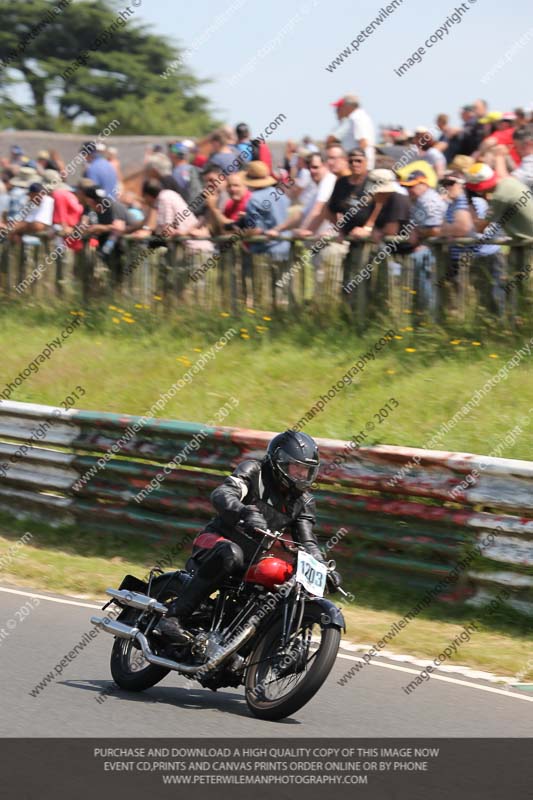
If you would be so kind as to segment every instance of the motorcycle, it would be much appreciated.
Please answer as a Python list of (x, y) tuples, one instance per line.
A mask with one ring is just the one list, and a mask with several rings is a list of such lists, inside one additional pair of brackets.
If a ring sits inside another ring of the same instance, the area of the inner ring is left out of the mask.
[(341, 610), (324, 596), (328, 572), (335, 569), (335, 562), (321, 563), (281, 532), (258, 529), (257, 549), (243, 575), (229, 577), (187, 620), (187, 642), (172, 643), (156, 630), (157, 623), (167, 612), (167, 604), (178, 596), (194, 573), (194, 559), (189, 559), (185, 569), (163, 574), (159, 568), (151, 570), (147, 582), (127, 574), (118, 588), (105, 591), (111, 598), (102, 609), (114, 603), (121, 612), (115, 617), (91, 617), (91, 622), (115, 637), (111, 655), (111, 674), (116, 684), (124, 690), (139, 691), (152, 687), (173, 671), (194, 680), (209, 689), (244, 686), (247, 705), (256, 717), (266, 720), (279, 720), (294, 714), (314, 696), (325, 681), (335, 662), (345, 624)]

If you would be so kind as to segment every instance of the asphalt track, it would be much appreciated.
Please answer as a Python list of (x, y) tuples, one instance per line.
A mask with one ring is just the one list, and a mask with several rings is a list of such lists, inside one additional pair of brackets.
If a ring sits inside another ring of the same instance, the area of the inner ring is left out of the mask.
[[(215, 693), (199, 686), (190, 690), (180, 676), (170, 674), (157, 686), (140, 694), (129, 694), (114, 687), (108, 668), (112, 637), (100, 632), (65, 669), (33, 697), (30, 693), (91, 628), (90, 616), (97, 613), (98, 604), (30, 590), (9, 588), (0, 591), (1, 736), (22, 737), (171, 736), (176, 737), (444, 737), (530, 737), (533, 730), (533, 694), (506, 691), (481, 681), (466, 680), (459, 674), (433, 677), (407, 696), (402, 689), (421, 670), (419, 666), (393, 664), (378, 658), (341, 687), (336, 681), (360, 659), (342, 649), (329, 679), (312, 701), (293, 717), (278, 723), (263, 722), (250, 715), (241, 689), (222, 689)], [(32, 610), (22, 619), (19, 609), (29, 602)], [(101, 692), (112, 689), (102, 702), (96, 702)], [(8, 630), (6, 621), (15, 619), (16, 625)]]

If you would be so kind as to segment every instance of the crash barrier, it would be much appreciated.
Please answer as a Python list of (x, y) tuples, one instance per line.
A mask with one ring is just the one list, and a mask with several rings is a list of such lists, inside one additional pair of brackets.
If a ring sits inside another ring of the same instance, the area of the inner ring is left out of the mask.
[(464, 245), (464, 253), (452, 260), (449, 240), (432, 239), (422, 248), (408, 254), (395, 253), (394, 240), (389, 237), (378, 246), (362, 240), (302, 239), (288, 236), (282, 260), (268, 253), (252, 253), (250, 249), (273, 241), (264, 236), (248, 238), (235, 234), (194, 241), (180, 237), (167, 240), (122, 236), (105, 256), (87, 240), (78, 253), (61, 246), (59, 240), (41, 236), (36, 244), (5, 241), (0, 247), (0, 292), (5, 296), (33, 301), (62, 297), (83, 305), (98, 299), (138, 302), (147, 305), (159, 297), (166, 308), (186, 306), (236, 312), (246, 304), (268, 312), (287, 307), (295, 311), (311, 302), (318, 306), (340, 305), (350, 310), (362, 326), (372, 314), (387, 312), (399, 321), (416, 323), (424, 316), (444, 324), (449, 318), (464, 321), (490, 314), (507, 319), (511, 325), (531, 307), (533, 240), (513, 241), (504, 238), (484, 241), (501, 246), (498, 255), (476, 256), (467, 247), (480, 241), (468, 238), (453, 240), (453, 246)]
[[(345, 577), (364, 575), (420, 588), (451, 602), (485, 603), (496, 597), (523, 614), (533, 612), (533, 462), (391, 446), (361, 447), (355, 437), (349, 442), (319, 438), (322, 462), (316, 493), (319, 540), (328, 556), (335, 559)], [(162, 542), (184, 541), (188, 549), (191, 538), (214, 513), (208, 496), (221, 480), (242, 458), (263, 456), (272, 433), (134, 416), (64, 409), (8, 401), (0, 403), (0, 508), (12, 514), (32, 517), (56, 524), (63, 522), (100, 534), (146, 535)]]

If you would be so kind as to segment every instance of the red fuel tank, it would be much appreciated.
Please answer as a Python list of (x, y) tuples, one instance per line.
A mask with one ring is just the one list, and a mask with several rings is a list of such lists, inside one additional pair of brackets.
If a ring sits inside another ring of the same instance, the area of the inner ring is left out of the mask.
[(245, 581), (263, 586), (270, 590), (274, 589), (276, 584), (281, 584), (288, 580), (294, 573), (294, 567), (286, 561), (277, 557), (267, 556), (249, 568), (246, 573), (244, 579)]

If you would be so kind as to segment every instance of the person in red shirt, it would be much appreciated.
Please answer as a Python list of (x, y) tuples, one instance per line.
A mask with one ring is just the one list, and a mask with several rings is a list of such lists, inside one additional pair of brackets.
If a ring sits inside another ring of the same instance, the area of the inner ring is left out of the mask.
[(517, 167), (520, 163), (521, 159), (515, 147), (513, 136), (515, 130), (516, 116), (513, 112), (509, 112), (502, 115), (501, 121), (497, 122), (498, 129), (483, 141), (483, 146), (489, 148), (498, 145), (505, 145), (508, 149), (509, 154)]
[(226, 187), (230, 198), (226, 204), (223, 212), (228, 220), (235, 222), (239, 220), (246, 211), (247, 205), (251, 196), (251, 192), (246, 186), (244, 182), (244, 174), (242, 172), (227, 176)]
[(78, 237), (74, 239), (67, 237), (80, 222), (85, 209), (74, 192), (63, 182), (59, 173), (52, 169), (46, 169), (43, 174), (42, 180), (43, 186), (54, 201), (53, 224), (59, 227), (62, 235), (66, 237), (65, 242), (68, 247), (73, 250), (80, 250), (84, 247), (82, 240)]

